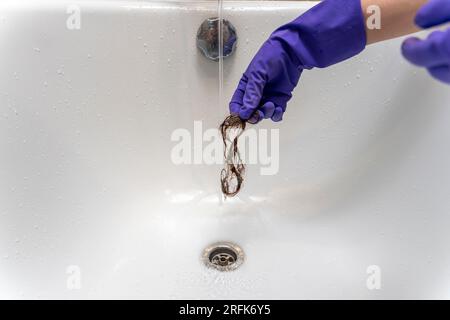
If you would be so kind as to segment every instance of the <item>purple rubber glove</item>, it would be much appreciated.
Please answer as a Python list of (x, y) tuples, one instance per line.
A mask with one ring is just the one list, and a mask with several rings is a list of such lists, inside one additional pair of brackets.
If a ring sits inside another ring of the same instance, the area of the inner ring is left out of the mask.
[(324, 0), (293, 21), (275, 30), (259, 50), (243, 75), (230, 103), (230, 112), (251, 123), (256, 123), (264, 119), (270, 118), (274, 121), (281, 121), (288, 102), (292, 96), (292, 91), (296, 86), (303, 70), (316, 67), (323, 68), (337, 63), (354, 56), (362, 51), (366, 45), (366, 37), (364, 21), (360, 0)]
[[(415, 65), (427, 68), (430, 74), (435, 78), (443, 82), (450, 84), (450, 29), (443, 31), (435, 31), (430, 34), (426, 40), (421, 40), (417, 38), (409, 38), (403, 42), (402, 51), (405, 58)], [(423, 28), (427, 28), (439, 25), (450, 21), (450, 0), (431, 0), (418, 11), (415, 21), (418, 26)]]

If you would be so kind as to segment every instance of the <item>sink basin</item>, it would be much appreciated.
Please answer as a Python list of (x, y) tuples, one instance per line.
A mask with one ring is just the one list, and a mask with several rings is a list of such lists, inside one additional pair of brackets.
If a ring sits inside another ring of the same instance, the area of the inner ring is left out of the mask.
[[(217, 299), (393, 299), (450, 298), (450, 196), (450, 127), (449, 88), (431, 79), (425, 71), (412, 67), (400, 55), (400, 39), (370, 46), (361, 55), (335, 66), (305, 72), (281, 123), (262, 122), (255, 129), (279, 130), (279, 166), (276, 174), (261, 176), (258, 163), (249, 165), (243, 188), (237, 197), (223, 200), (219, 182), (220, 164), (177, 165), (170, 156), (176, 143), (171, 138), (174, 130), (185, 129), (194, 135), (194, 121), (201, 121), (202, 129), (215, 128), (228, 113), (227, 102), (251, 58), (272, 30), (310, 8), (316, 2), (262, 1), (225, 1), (223, 16), (235, 26), (238, 35), (237, 52), (223, 61), (223, 91), (219, 90), (219, 63), (204, 58), (196, 46), (196, 31), (203, 20), (217, 15), (217, 4), (212, 1), (2, 1), (0, 5), (0, 245), (0, 298), (76, 299), (81, 298)], [(230, 273), (206, 268), (201, 259), (203, 248), (222, 240), (238, 244), (245, 253), (245, 263)]]

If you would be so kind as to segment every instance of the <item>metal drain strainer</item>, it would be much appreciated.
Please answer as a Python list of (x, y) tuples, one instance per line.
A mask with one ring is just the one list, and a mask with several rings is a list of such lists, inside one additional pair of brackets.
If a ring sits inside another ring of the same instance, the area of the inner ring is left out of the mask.
[(237, 245), (233, 243), (229, 242), (219, 242), (213, 244), (209, 246), (204, 250), (202, 258), (206, 266), (209, 267), (214, 268), (220, 271), (231, 271), (236, 269), (243, 263), (244, 259), (244, 253), (242, 249)]

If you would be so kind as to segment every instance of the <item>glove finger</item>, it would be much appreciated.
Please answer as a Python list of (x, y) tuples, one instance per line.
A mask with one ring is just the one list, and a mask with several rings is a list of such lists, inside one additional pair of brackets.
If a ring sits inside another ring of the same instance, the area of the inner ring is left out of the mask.
[(240, 80), (238, 85), (235, 91), (229, 104), (229, 107), (230, 113), (234, 114), (238, 114), (242, 106), (243, 102), (243, 97), (245, 92), (245, 88), (247, 84), (247, 76), (243, 75)]
[(272, 117), (271, 118), (274, 122), (278, 122), (282, 120), (284, 111), (283, 112), (283, 108), (279, 106), (277, 106), (274, 111), (274, 113)]
[(416, 15), (415, 22), (419, 27), (423, 28), (427, 28), (439, 25), (450, 21), (450, 1), (446, 0), (430, 0), (429, 2), (420, 8)]
[(242, 104), (231, 102), (230, 101), (229, 108), (230, 114), (237, 115), (239, 115), (240, 109), (241, 111)]
[(245, 120), (249, 119), (254, 112), (258, 107), (261, 99), (265, 83), (263, 79), (257, 75), (253, 76), (255, 77), (249, 79), (245, 89), (243, 100), (243, 105), (240, 112), (239, 116)]
[(434, 78), (439, 80), (445, 83), (450, 84), (450, 67), (446, 65), (447, 66), (443, 66), (433, 67), (428, 69), (429, 72)]
[(446, 39), (446, 33), (441, 31), (436, 31), (425, 40), (421, 40), (417, 38), (409, 38), (405, 40), (402, 46), (402, 53), (407, 60), (416, 65), (426, 67), (431, 67), (443, 64), (447, 62), (449, 53), (447, 48), (448, 44), (445, 43)]
[(246, 86), (247, 86), (248, 79), (247, 78), (245, 75), (243, 75), (240, 80), (236, 89), (232, 97), (231, 102), (241, 103), (242, 104)]
[(273, 115), (275, 110), (275, 106), (273, 102), (269, 101), (265, 103), (264, 103), (262, 107), (260, 107), (260, 109), (262, 112), (264, 116), (264, 119), (268, 119), (272, 117)]
[(258, 110), (257, 109), (254, 113), (247, 121), (248, 122), (252, 124), (257, 124), (259, 122), (264, 119), (264, 115), (262, 111)]

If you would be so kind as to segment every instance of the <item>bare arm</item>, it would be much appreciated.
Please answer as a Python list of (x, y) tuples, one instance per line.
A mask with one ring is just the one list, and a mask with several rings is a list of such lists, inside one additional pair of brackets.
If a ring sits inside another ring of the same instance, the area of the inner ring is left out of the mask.
[(376, 29), (372, 28), (366, 22), (367, 44), (370, 44), (394, 38), (412, 33), (419, 30), (414, 23), (414, 18), (418, 9), (429, 0), (361, 0), (361, 3), (366, 20), (367, 21), (374, 17), (374, 11), (371, 10), (371, 6), (378, 6), (380, 14), (381, 29)]

